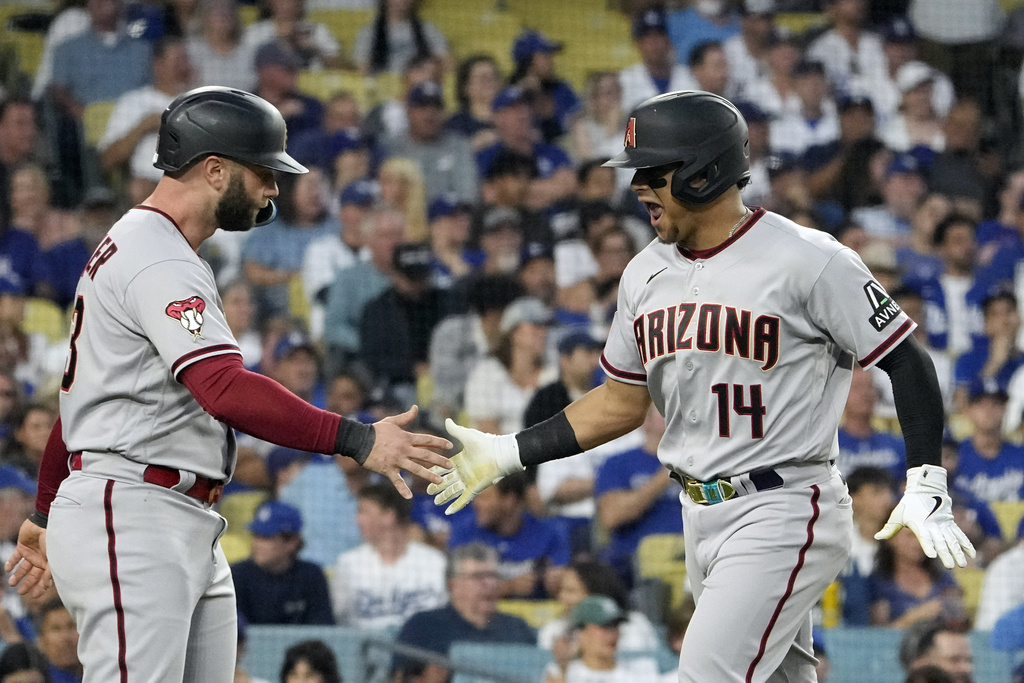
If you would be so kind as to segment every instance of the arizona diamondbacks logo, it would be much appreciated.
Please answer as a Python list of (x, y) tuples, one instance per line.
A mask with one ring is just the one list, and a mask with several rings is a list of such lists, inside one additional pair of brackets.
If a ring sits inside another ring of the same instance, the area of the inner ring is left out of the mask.
[(874, 311), (868, 320), (877, 331), (881, 331), (893, 320), (899, 315), (902, 309), (885, 291), (877, 282), (870, 281), (862, 287)]
[(631, 117), (628, 122), (624, 138), (624, 147), (636, 147), (636, 134), (635, 129), (636, 121), (635, 117)]
[(178, 321), (183, 328), (192, 335), (194, 341), (202, 337), (202, 327), (204, 323), (204, 312), (207, 304), (200, 296), (193, 296), (186, 300), (174, 301), (167, 305), (165, 312), (167, 316)]

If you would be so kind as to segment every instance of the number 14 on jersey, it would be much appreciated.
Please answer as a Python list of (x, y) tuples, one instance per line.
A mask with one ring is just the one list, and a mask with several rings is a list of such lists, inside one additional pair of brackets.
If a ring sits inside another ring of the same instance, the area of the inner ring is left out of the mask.
[[(719, 383), (711, 386), (711, 392), (717, 396), (718, 401), (719, 437), (731, 437), (731, 431), (730, 420), (732, 411), (741, 416), (750, 416), (751, 438), (758, 439), (764, 437), (764, 417), (766, 413), (766, 409), (762, 401), (762, 390), (761, 385), (755, 384), (748, 387), (738, 384)], [(749, 392), (749, 404), (745, 399)]]

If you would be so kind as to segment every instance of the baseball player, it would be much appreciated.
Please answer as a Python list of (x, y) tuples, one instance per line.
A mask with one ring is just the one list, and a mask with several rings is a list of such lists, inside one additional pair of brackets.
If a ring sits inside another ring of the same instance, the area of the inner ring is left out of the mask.
[(881, 366), (891, 377), (908, 456), (907, 491), (878, 537), (890, 537), (904, 525), (915, 531), (927, 555), (940, 557), (945, 566), (963, 565), (975, 549), (953, 522), (944, 469), (938, 466), (943, 422), (942, 400), (930, 359), (910, 334), (915, 325), (884, 292), (855, 253), (826, 234), (799, 226), (779, 215), (743, 206), (739, 192), (749, 178), (747, 125), (729, 101), (706, 92), (685, 91), (656, 96), (637, 107), (628, 118), (624, 150), (607, 165), (637, 169), (630, 185), (647, 208), (658, 237), (630, 262), (621, 280), (616, 313), (601, 361), (608, 379), (553, 418), (513, 435), (488, 435), (447, 422), (449, 432), (464, 445), (441, 484), (428, 487), (438, 505), (454, 500), (447, 512), (459, 510), (482, 489), (525, 466), (574, 455), (639, 427), (652, 400), (668, 423), (657, 456), (681, 487), (687, 568), (697, 606), (680, 655), (680, 681), (815, 681), (810, 610), (847, 561), (851, 534), (851, 500), (836, 466), (837, 427), (855, 366)]
[(236, 632), (235, 600), (230, 570), (218, 543), (226, 521), (212, 510), (235, 466), (233, 427), (274, 443), (306, 451), (345, 455), (388, 477), (406, 498), (412, 495), (400, 478), (400, 468), (440, 482), (425, 468), (448, 461), (429, 449), (444, 449), (446, 439), (404, 432), (416, 409), (368, 427), (312, 407), (269, 379), (244, 369), (238, 346), (227, 326), (211, 269), (196, 253), (217, 228), (241, 232), (274, 219), (275, 173), (306, 173), (285, 151), (285, 122), (275, 107), (253, 94), (214, 86), (191, 91), (175, 99), (162, 115), (155, 166), (165, 172), (153, 194), (121, 218), (94, 252), (79, 281), (60, 401), (61, 417), (50, 438), (42, 464), (35, 513), (22, 525), (17, 548), (6, 566), (22, 592), (42, 591), (51, 579), (77, 622), (85, 683), (178, 682), (229, 683), (233, 680)]

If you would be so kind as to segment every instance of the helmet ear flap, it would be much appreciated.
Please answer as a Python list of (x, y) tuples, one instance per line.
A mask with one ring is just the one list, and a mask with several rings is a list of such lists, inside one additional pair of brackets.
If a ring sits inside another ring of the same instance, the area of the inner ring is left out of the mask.
[(705, 168), (683, 177), (678, 171), (672, 176), (672, 187), (671, 191), (674, 198), (684, 203), (693, 204), (700, 204), (707, 203), (710, 199), (701, 195), (702, 188), (712, 184), (719, 174), (719, 163), (715, 161)]

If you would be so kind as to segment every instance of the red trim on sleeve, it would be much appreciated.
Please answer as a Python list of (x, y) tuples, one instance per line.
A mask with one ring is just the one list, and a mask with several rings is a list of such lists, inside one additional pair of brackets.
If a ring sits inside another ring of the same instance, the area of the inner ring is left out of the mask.
[(600, 361), (606, 372), (614, 377), (626, 380), (635, 381), (646, 383), (647, 382), (647, 378), (646, 374), (633, 373), (618, 369), (611, 365), (604, 355), (602, 354)]
[(858, 361), (860, 366), (866, 367), (877, 360), (889, 350), (893, 346), (911, 329), (914, 324), (912, 320), (909, 319), (878, 347), (864, 358)]
[(240, 355), (232, 353), (203, 358), (182, 369), (180, 380), (209, 414), (231, 427), (271, 443), (308, 452), (333, 454), (341, 416), (315, 407), (290, 392), (274, 380), (244, 369)]
[(62, 433), (62, 423), (59, 415), (47, 442), (40, 465), (35, 506), (36, 510), (45, 515), (49, 514), (50, 506), (62, 481), (70, 474), (69, 463), (70, 454), (63, 440)]
[(225, 353), (233, 353), (241, 355), (239, 348), (235, 345), (231, 344), (216, 344), (197, 349), (185, 354), (180, 357), (172, 364), (171, 369), (172, 375), (176, 376), (183, 366), (188, 364), (206, 355), (217, 355)]

